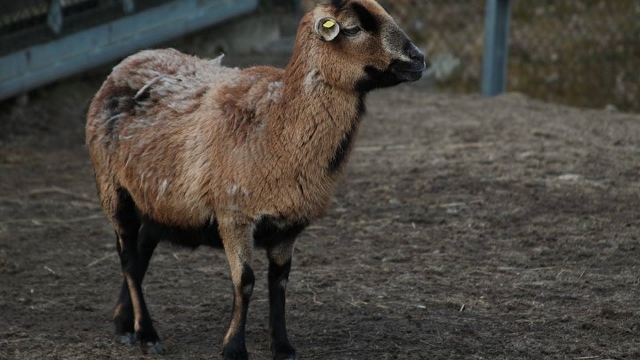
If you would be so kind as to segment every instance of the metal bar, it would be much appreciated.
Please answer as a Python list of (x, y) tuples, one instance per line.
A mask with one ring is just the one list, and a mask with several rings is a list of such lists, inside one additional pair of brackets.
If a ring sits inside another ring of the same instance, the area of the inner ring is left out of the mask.
[(486, 96), (495, 96), (505, 91), (506, 87), (508, 54), (508, 46), (510, 19), (510, 10), (511, 0), (487, 0), (486, 4), (485, 25), (485, 33), (483, 63), (482, 82), (481, 86), (482, 94)]
[(177, 0), (160, 6), (47, 43), (19, 51), (0, 58), (0, 100), (18, 94), (59, 79), (97, 66), (130, 54), (138, 50), (254, 10), (258, 4), (258, 0), (238, 0), (231, 2), (227, 0)]
[(47, 25), (57, 36), (62, 31), (63, 21), (62, 7), (60, 1), (61, 0), (51, 0), (50, 3), (47, 16)]
[(130, 14), (134, 12), (135, 8), (135, 0), (121, 0), (123, 8), (123, 12), (127, 14)]

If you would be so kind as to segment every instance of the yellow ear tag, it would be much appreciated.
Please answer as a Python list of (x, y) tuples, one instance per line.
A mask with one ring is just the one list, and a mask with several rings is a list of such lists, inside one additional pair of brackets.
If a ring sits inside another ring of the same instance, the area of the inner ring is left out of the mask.
[(335, 24), (335, 22), (331, 20), (328, 20), (324, 22), (322, 26), (327, 29), (328, 29), (332, 28)]

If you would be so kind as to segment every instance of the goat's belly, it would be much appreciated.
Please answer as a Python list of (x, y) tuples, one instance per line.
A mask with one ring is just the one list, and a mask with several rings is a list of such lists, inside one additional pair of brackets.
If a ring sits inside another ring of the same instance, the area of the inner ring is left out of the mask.
[[(141, 216), (142, 227), (141, 228), (141, 236), (152, 238), (161, 241), (168, 241), (176, 245), (194, 248), (202, 245), (216, 247), (220, 248), (223, 247), (223, 241), (220, 235), (218, 227), (218, 223), (215, 218), (203, 225), (191, 227), (182, 227), (163, 224), (145, 216)], [(307, 225), (307, 221), (283, 222), (268, 216), (262, 216), (254, 220), (253, 242), (256, 247), (268, 247), (273, 246), (284, 240), (288, 240), (297, 236)]]
[(167, 225), (143, 216), (141, 230), (141, 236), (147, 236), (162, 241), (168, 241), (174, 244), (194, 248), (203, 245), (222, 248), (222, 241), (218, 229), (218, 225), (215, 219), (201, 226), (189, 226), (185, 227), (172, 225)]

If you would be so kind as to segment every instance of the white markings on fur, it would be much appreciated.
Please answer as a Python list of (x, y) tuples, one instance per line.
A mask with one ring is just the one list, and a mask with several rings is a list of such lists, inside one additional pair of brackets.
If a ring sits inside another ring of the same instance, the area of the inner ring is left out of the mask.
[(222, 54), (217, 57), (213, 59), (209, 60), (210, 64), (216, 66), (221, 66), (222, 60), (224, 58), (225, 54)]
[(154, 78), (146, 84), (138, 91), (134, 97), (135, 100), (138, 100), (141, 95), (145, 92), (147, 91), (147, 89), (153, 85), (161, 79), (161, 76), (158, 76)]
[(165, 192), (168, 187), (168, 180), (166, 179), (164, 179), (161, 184), (158, 191), (157, 199), (161, 199), (160, 198)]
[(274, 102), (280, 99), (282, 95), (282, 81), (275, 81), (268, 84), (268, 88), (267, 99), (274, 101)]
[(279, 287), (284, 290), (286, 290), (287, 285), (288, 281), (287, 279), (282, 279), (279, 284)]
[(239, 189), (239, 186), (236, 184), (235, 184), (231, 186), (227, 189), (227, 194), (232, 195), (232, 196), (237, 194)]
[(308, 93), (312, 92), (313, 89), (317, 80), (317, 77), (319, 73), (317, 69), (313, 69), (313, 70), (309, 72), (306, 76), (303, 84), (304, 84), (305, 91)]
[(242, 287), (242, 292), (244, 296), (251, 296), (253, 289), (253, 284), (247, 284)]
[(120, 113), (116, 115), (114, 115), (110, 117), (106, 120), (105, 125), (109, 126), (110, 123), (116, 122), (126, 116), (126, 114)]
[(125, 162), (125, 168), (128, 167), (130, 162), (131, 162), (132, 158), (132, 156), (130, 152), (127, 156), (127, 158)]
[(403, 61), (409, 62), (412, 61), (408, 56), (402, 53), (402, 54), (399, 55), (401, 56), (397, 56)]
[[(108, 143), (112, 138), (108, 135), (111, 135), (117, 132), (118, 127), (120, 120), (124, 118), (127, 115), (125, 114), (120, 113), (109, 117), (105, 120), (102, 126), (106, 128), (110, 128), (113, 129), (109, 132), (105, 132), (100, 138), (100, 142), (104, 143)], [(106, 114), (109, 115), (109, 113)]]

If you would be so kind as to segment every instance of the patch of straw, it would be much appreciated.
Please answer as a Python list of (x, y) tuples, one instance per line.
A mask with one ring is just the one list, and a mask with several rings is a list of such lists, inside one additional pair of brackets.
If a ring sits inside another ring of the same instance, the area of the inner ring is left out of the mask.
[(73, 192), (72, 191), (55, 186), (46, 188), (39, 189), (35, 189), (28, 192), (28, 196), (36, 196), (41, 194), (54, 193), (60, 194), (71, 197), (77, 199), (93, 203), (99, 203), (96, 199), (80, 194)]

